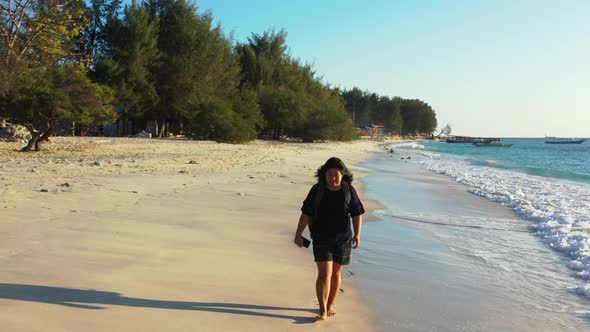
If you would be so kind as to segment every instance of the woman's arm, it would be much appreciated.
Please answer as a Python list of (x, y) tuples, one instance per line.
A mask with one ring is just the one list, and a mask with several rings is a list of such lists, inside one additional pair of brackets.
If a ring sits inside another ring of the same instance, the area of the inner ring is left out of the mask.
[(304, 230), (308, 225), (310, 220), (310, 217), (303, 213), (302, 213), (300, 217), (295, 235), (294, 242), (298, 247), (302, 247), (303, 245), (303, 241), (302, 234)]
[(354, 233), (353, 240), (353, 247), (354, 249), (359, 248), (360, 244), (360, 239), (362, 227), (362, 215), (358, 215), (353, 217), (353, 229)]

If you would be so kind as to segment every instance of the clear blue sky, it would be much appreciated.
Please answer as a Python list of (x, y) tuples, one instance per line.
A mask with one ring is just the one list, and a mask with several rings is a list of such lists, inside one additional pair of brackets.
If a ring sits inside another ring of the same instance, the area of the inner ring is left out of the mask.
[(429, 103), (436, 112), (440, 127), (450, 122), (454, 134), (488, 136), (540, 137), (544, 135), (590, 137), (590, 0), (410, 0), (404, 1), (384, 0), (202, 0), (196, 2), (200, 12), (211, 10), (216, 22), (237, 41), (245, 42), (252, 32), (260, 34), (273, 27), (277, 30), (284, 28), (288, 32), (287, 42), (292, 56), (312, 65), (325, 82), (347, 89), (354, 87), (392, 97), (417, 98)]

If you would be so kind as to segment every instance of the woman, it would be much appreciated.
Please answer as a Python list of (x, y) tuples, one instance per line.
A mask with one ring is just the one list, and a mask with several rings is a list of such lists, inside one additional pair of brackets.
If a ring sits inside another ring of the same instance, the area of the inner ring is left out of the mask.
[[(340, 289), (342, 266), (350, 263), (351, 248), (359, 248), (364, 208), (356, 192), (351, 184), (353, 176), (340, 159), (332, 157), (317, 170), (318, 183), (311, 187), (301, 209), (302, 213), (300, 217), (294, 240), (295, 244), (300, 247), (303, 245), (302, 233), (306, 226), (310, 225), (310, 231), (313, 242), (314, 259), (317, 265), (318, 273), (316, 284), (316, 293), (321, 311), (317, 318), (323, 320), (336, 314), (335, 307), (335, 300)], [(353, 226), (351, 230), (351, 216)]]

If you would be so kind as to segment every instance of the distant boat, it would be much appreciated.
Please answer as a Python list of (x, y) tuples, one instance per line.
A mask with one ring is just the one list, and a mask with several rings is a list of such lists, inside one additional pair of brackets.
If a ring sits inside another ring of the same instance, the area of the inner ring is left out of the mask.
[(474, 146), (479, 147), (510, 147), (514, 144), (508, 144), (496, 141), (492, 141), (494, 142), (483, 142), (473, 143)]
[(580, 144), (587, 140), (585, 139), (563, 138), (551, 137), (546, 137), (545, 143), (548, 144)]
[(477, 143), (483, 143), (496, 142), (501, 140), (498, 138), (484, 138), (480, 137), (460, 136), (449, 136), (446, 140), (447, 143), (466, 143), (470, 144)]

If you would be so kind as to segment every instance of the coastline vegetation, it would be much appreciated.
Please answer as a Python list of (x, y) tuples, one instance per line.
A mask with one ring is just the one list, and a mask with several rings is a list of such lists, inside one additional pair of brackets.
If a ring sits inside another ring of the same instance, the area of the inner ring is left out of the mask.
[(200, 11), (191, 0), (156, 0), (134, 1), (124, 6), (121, 0), (48, 0), (44, 1), (2, 0), (0, 14), (2, 38), (0, 42), (0, 117), (26, 126), (33, 135), (24, 150), (39, 149), (39, 145), (59, 129), (63, 130), (73, 123), (80, 127), (94, 128), (116, 122), (119, 136), (131, 135), (145, 128), (148, 121), (157, 121), (158, 136), (164, 137), (171, 133), (181, 133), (192, 138), (237, 143), (250, 141), (259, 137), (277, 138), (285, 136), (307, 141), (328, 140), (350, 140), (359, 137), (358, 127), (381, 123), (387, 132), (402, 135), (430, 135), (437, 126), (435, 111), (424, 101), (382, 96), (355, 88), (345, 91), (321, 81), (312, 67), (289, 54), (286, 31), (271, 29), (261, 34), (254, 33), (244, 42), (236, 42), (213, 23), (213, 13)]

